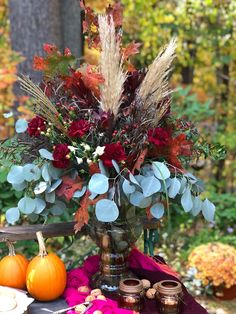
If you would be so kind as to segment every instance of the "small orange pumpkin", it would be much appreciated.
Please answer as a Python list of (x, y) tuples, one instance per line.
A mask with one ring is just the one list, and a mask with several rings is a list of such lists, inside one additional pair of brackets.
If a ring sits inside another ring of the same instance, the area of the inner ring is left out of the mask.
[(51, 301), (57, 299), (63, 292), (65, 288), (66, 284), (66, 270), (65, 266), (58, 256), (53, 253), (47, 254), (44, 241), (43, 236), (41, 232), (36, 233), (39, 245), (39, 255), (32, 259), (28, 266), (26, 277), (26, 283), (28, 291), (34, 298), (40, 301)]
[(8, 241), (7, 240), (7, 244), (9, 249), (9, 255), (4, 257), (0, 262), (0, 285), (7, 286), (19, 289), (25, 289), (26, 285), (26, 272), (29, 261), (22, 255), (20, 254), (15, 254), (15, 250), (13, 245), (12, 242)]

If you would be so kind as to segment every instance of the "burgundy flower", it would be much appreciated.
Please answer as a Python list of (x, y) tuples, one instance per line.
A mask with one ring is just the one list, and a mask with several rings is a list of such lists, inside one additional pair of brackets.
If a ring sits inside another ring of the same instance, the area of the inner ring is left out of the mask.
[(89, 132), (90, 127), (90, 123), (86, 120), (80, 119), (82, 120), (77, 120), (72, 122), (68, 130), (68, 135), (72, 137), (82, 137), (88, 130)]
[(124, 150), (120, 142), (118, 142), (116, 143), (106, 144), (105, 147), (104, 153), (101, 157), (102, 162), (103, 160), (104, 165), (108, 167), (112, 167), (112, 160), (114, 160), (118, 162), (121, 161), (126, 160), (126, 158), (127, 158)]
[(45, 120), (38, 116), (36, 116), (30, 121), (28, 125), (28, 129), (27, 130), (30, 136), (34, 136), (36, 137), (40, 136), (41, 132), (44, 131), (45, 131), (46, 127)]
[(63, 168), (61, 169), (67, 168), (70, 162), (68, 155), (70, 154), (70, 151), (67, 144), (59, 144), (55, 146), (53, 153), (53, 158), (54, 158), (53, 162), (53, 166), (57, 168)]
[(170, 131), (160, 127), (154, 129), (152, 129), (148, 131), (148, 140), (149, 142), (154, 144), (158, 146), (165, 146), (168, 142), (171, 137)]

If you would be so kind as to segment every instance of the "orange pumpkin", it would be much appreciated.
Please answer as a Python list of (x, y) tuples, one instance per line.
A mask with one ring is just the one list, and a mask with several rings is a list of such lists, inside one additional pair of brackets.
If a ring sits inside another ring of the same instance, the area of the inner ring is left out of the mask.
[(28, 261), (24, 256), (19, 254), (15, 254), (15, 252), (13, 244), (9, 241), (7, 241), (7, 243), (9, 250), (9, 255), (4, 257), (0, 262), (0, 285), (7, 286), (20, 289), (25, 289), (26, 285), (26, 273), (27, 267), (29, 262)]
[(47, 254), (43, 237), (41, 231), (36, 233), (39, 245), (39, 255), (33, 258), (29, 264), (27, 271), (26, 278), (26, 283), (28, 291), (34, 298), (40, 301), (51, 301), (57, 299), (63, 292), (65, 288), (66, 284), (66, 270), (65, 266), (58, 256), (53, 253)]

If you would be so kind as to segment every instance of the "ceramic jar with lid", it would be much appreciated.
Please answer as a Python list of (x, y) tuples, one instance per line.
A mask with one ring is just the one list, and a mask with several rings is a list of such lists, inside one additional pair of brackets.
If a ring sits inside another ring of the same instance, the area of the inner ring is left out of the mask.
[(143, 285), (141, 280), (134, 278), (126, 278), (128, 279), (121, 280), (119, 286), (119, 294), (118, 299), (119, 307), (122, 308), (131, 310), (139, 312), (143, 307), (144, 302), (144, 298)]

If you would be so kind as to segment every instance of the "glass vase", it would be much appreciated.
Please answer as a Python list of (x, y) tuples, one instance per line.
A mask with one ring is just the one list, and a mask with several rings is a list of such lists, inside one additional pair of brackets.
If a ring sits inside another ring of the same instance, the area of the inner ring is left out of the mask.
[[(128, 264), (127, 260), (131, 249), (141, 234), (142, 232), (142, 226), (139, 220), (135, 215), (134, 209), (130, 209), (126, 212), (120, 211), (120, 215), (117, 221), (110, 223), (105, 223), (92, 219), (88, 225), (88, 231), (90, 236), (96, 243), (100, 250), (100, 259), (99, 272), (95, 274), (91, 280), (91, 284), (92, 288), (100, 288), (103, 294), (112, 299), (117, 299), (120, 280), (127, 278), (136, 277), (128, 268)], [(134, 213), (133, 216), (129, 213)]]

